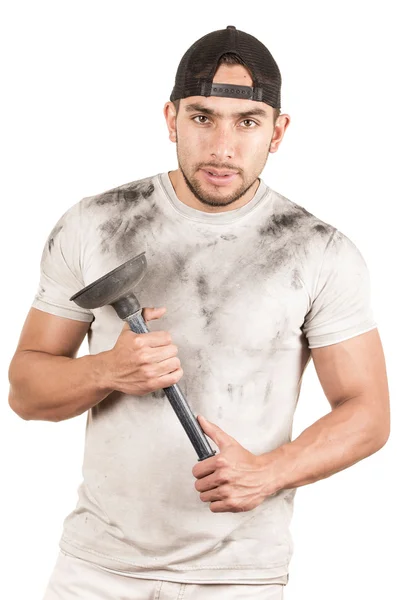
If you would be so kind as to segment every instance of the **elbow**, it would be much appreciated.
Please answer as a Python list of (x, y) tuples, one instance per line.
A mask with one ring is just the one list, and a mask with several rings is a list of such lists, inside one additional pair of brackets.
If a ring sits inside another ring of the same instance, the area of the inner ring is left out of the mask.
[(60, 412), (59, 407), (49, 406), (42, 399), (39, 394), (35, 393), (31, 386), (27, 377), (22, 374), (26, 372), (21, 364), (15, 358), (11, 363), (8, 372), (9, 386), (8, 404), (13, 412), (25, 421), (38, 420), (58, 422), (69, 417), (64, 415)]
[(8, 400), (9, 405), (13, 412), (25, 421), (38, 420), (56, 422), (61, 421), (69, 417), (62, 415), (50, 410), (45, 410), (34, 407), (31, 403), (24, 401), (15, 394), (11, 385)]
[(390, 425), (387, 427), (383, 427), (382, 432), (378, 435), (377, 442), (378, 440), (378, 445), (377, 450), (379, 450), (384, 446), (385, 446), (390, 436)]
[(8, 378), (10, 386), (9, 388), (8, 403), (12, 411), (20, 417), (25, 420), (30, 420), (31, 418), (26, 411), (26, 407), (22, 401), (20, 395), (17, 390), (16, 378), (17, 376), (18, 370), (15, 365), (15, 358), (10, 364), (8, 372)]
[(9, 388), (8, 403), (11, 409), (14, 413), (25, 421), (29, 421), (37, 418), (34, 413), (32, 406), (32, 402), (29, 402), (19, 388), (18, 384), (15, 378), (12, 377), (12, 374), (10, 370), (9, 377), (10, 386)]
[(8, 401), (11, 410), (21, 418), (27, 421), (32, 419), (32, 416), (26, 411), (26, 407), (24, 407), (23, 403), (19, 400), (13, 390), (12, 385), (9, 392)]
[(8, 403), (12, 411), (18, 416), (24, 420), (29, 421), (37, 418), (34, 413), (32, 400), (29, 400), (29, 395), (26, 384), (26, 380), (22, 375), (24, 372), (23, 366), (18, 362), (18, 355), (16, 355), (10, 364), (8, 372), (9, 388)]
[(367, 401), (360, 400), (354, 404), (354, 415), (358, 420), (359, 428), (361, 431), (362, 439), (367, 450), (368, 456), (380, 450), (387, 442), (390, 436), (390, 404), (388, 395), (380, 395), (372, 396), (367, 397)]
[(8, 403), (11, 409), (14, 413), (25, 421), (38, 420), (42, 421), (59, 422), (68, 418), (70, 418), (70, 415), (66, 415), (58, 409), (56, 409), (49, 407), (41, 406), (33, 401), (33, 399), (29, 400), (24, 399), (22, 395), (18, 393), (14, 386), (11, 383), (8, 398)]
[(386, 418), (383, 417), (376, 421), (372, 421), (372, 432), (370, 436), (371, 446), (371, 454), (376, 452), (383, 448), (386, 444), (389, 439), (390, 435), (390, 417)]
[(389, 439), (391, 430), (390, 404), (389, 396), (387, 396), (387, 400), (385, 400), (384, 407), (385, 407), (378, 419), (378, 438), (379, 446), (378, 450), (382, 448), (386, 444)]

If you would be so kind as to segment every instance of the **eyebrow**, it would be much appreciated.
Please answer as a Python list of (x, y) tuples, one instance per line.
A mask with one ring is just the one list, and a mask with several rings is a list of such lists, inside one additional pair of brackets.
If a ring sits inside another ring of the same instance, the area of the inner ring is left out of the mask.
[[(206, 107), (198, 103), (193, 103), (185, 106), (186, 112), (198, 112), (217, 117), (222, 118), (224, 115), (212, 109)], [(246, 118), (252, 116), (261, 116), (265, 118), (268, 117), (268, 112), (263, 109), (259, 108), (255, 108), (245, 111), (232, 113), (230, 117), (237, 118)]]

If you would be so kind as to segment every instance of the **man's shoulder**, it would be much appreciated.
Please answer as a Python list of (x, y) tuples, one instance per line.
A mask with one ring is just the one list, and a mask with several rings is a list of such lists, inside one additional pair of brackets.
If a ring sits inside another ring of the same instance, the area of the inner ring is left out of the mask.
[(309, 239), (314, 236), (329, 240), (336, 231), (336, 227), (322, 219), (308, 210), (302, 205), (288, 198), (279, 192), (272, 190), (273, 198), (273, 211), (268, 226), (270, 231), (274, 232), (281, 229), (287, 233), (296, 236)]
[(152, 195), (155, 189), (156, 181), (158, 175), (152, 175), (143, 178), (127, 182), (99, 193), (82, 198), (79, 203), (83, 208), (108, 207), (118, 207), (123, 206), (126, 208), (135, 204), (141, 199), (147, 199)]

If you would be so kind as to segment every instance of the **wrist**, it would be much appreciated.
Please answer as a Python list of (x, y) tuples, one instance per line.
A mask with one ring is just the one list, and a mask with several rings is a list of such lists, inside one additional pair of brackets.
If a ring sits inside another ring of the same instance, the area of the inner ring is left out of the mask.
[(107, 395), (114, 391), (114, 387), (111, 381), (111, 376), (109, 366), (109, 355), (110, 351), (104, 351), (97, 354), (88, 356), (91, 360), (92, 374), (94, 379), (97, 387), (100, 391)]
[(288, 448), (289, 444), (285, 444), (269, 452), (260, 455), (259, 457), (263, 474), (263, 488), (265, 497), (272, 496), (282, 490), (288, 488), (288, 476), (287, 478), (289, 460), (288, 457)]

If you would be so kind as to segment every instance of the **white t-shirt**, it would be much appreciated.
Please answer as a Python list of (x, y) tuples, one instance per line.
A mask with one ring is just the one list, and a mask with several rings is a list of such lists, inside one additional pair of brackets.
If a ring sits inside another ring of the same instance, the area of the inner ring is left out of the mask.
[[(86, 311), (69, 300), (73, 294), (130, 258), (145, 251), (148, 265), (146, 274), (133, 290), (142, 306), (166, 306), (168, 311), (161, 319), (149, 322), (149, 329), (170, 331), (185, 373), (178, 383), (195, 415), (202, 414), (256, 455), (268, 452), (291, 440), (293, 417), (300, 390), (301, 378), (310, 358), (310, 349), (340, 342), (376, 327), (370, 305), (370, 287), (367, 267), (358, 249), (345, 235), (261, 182), (254, 197), (243, 208), (212, 214), (189, 207), (177, 198), (167, 172), (123, 185), (99, 195), (83, 198), (62, 216), (50, 234), (43, 251), (40, 284), (32, 307), (67, 318), (91, 322), (87, 338), (91, 355), (113, 348), (124, 324), (111, 306)], [(115, 392), (88, 411), (83, 476), (76, 508), (66, 517), (60, 547), (65, 552), (105, 568), (140, 577), (192, 583), (286, 583), (293, 546), (289, 529), (296, 489), (283, 490), (251, 511), (214, 513), (200, 500), (192, 470), (198, 456), (162, 390), (140, 397)]]

